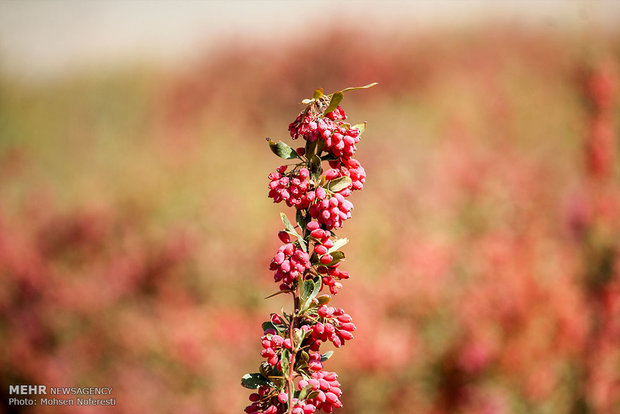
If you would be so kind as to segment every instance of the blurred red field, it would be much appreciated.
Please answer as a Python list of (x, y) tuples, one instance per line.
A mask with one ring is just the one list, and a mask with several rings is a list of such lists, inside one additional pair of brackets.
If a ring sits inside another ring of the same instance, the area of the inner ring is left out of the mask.
[[(342, 232), (353, 241), (345, 249), (352, 278), (334, 300), (355, 318), (357, 337), (325, 365), (342, 374), (344, 414), (399, 413), (620, 413), (620, 299), (618, 149), (618, 43), (615, 37), (596, 36), (575, 43), (573, 33), (493, 26), (459, 31), (408, 33), (404, 36), (339, 29), (318, 34), (312, 43), (281, 42), (258, 49), (241, 44), (182, 71), (163, 71), (147, 68), (88, 75), (33, 86), (0, 79), (0, 325), (0, 387), (4, 412), (241, 413), (248, 397), (238, 378), (259, 363), (262, 316), (289, 304), (281, 297), (263, 300), (274, 289), (267, 263), (277, 247), (278, 209), (267, 197), (267, 174), (279, 165), (263, 138), (288, 139), (287, 126), (302, 108), (298, 103), (319, 86), (329, 91), (376, 81), (380, 86), (344, 98), (349, 116), (369, 123), (357, 155), (369, 174), (365, 191), (352, 197), (355, 219)], [(9, 384), (48, 384), (52, 386), (111, 386), (117, 401), (116, 407), (7, 407)]]

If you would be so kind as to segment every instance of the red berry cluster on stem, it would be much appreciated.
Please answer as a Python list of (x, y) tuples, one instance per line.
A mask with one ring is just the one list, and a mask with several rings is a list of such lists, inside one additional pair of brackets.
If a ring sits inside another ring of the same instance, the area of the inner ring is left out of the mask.
[[(336, 238), (335, 232), (352, 216), (353, 204), (348, 199), (352, 192), (363, 188), (366, 176), (364, 168), (353, 158), (366, 124), (352, 125), (346, 122), (346, 114), (339, 105), (346, 91), (369, 88), (375, 83), (358, 88), (348, 88), (326, 96), (319, 88), (312, 98), (304, 100), (305, 108), (289, 126), (291, 138), (305, 140), (305, 145), (295, 149), (282, 142), (276, 143), (268, 139), (271, 150), (281, 158), (292, 161), (292, 165), (282, 165), (269, 175), (268, 196), (276, 203), (284, 202), (287, 206), (295, 208), (295, 220), (293, 225), (285, 213), (280, 213), (285, 228), (277, 234), (282, 244), (273, 257), (269, 267), (273, 272), (274, 281), (279, 284), (279, 293), (292, 294), (294, 310), (290, 313), (274, 314), (263, 325), (262, 348), (261, 355), (264, 359), (256, 373), (246, 374), (242, 379), (242, 385), (255, 391), (249, 397), (251, 404), (245, 408), (245, 413), (290, 414), (309, 414), (321, 411), (328, 413), (342, 406), (341, 398), (342, 392), (336, 373), (323, 370), (323, 364), (334, 351), (321, 352), (322, 345), (329, 340), (337, 349), (353, 338), (354, 325), (351, 316), (342, 309), (327, 305), (331, 299), (327, 291), (334, 296), (342, 287), (340, 281), (349, 278), (349, 274), (339, 269), (345, 255), (340, 249), (349, 240)], [(329, 167), (324, 170), (323, 163), (328, 163)]]

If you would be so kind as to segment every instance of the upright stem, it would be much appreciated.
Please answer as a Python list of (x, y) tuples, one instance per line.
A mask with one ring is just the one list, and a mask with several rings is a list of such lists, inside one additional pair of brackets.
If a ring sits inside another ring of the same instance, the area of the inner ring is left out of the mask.
[(287, 414), (292, 414), (292, 401), (294, 390), (294, 384), (293, 380), (294, 372), (294, 367), (296, 360), (296, 355), (294, 339), (294, 328), (296, 328), (298, 324), (298, 315), (300, 308), (300, 304), (299, 283), (298, 283), (294, 292), (293, 291), (294, 304), (294, 308), (289, 329), (289, 337), (291, 344), (291, 354), (289, 362), (289, 371), (287, 375), (288, 389), (288, 405)]

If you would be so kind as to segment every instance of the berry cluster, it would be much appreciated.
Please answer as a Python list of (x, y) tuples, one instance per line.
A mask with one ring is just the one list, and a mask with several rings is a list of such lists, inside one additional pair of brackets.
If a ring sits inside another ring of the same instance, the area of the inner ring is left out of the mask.
[[(346, 200), (342, 194), (338, 193), (328, 199), (325, 191), (321, 186), (317, 191), (317, 202), (312, 204), (308, 210), (311, 217), (314, 218), (328, 230), (340, 228), (345, 220), (351, 218), (351, 210), (353, 209), (353, 205), (350, 201)], [(318, 190), (324, 190), (321, 192)]]
[(311, 336), (314, 342), (310, 349), (318, 349), (321, 343), (328, 340), (332, 342), (337, 349), (345, 344), (345, 340), (353, 340), (353, 332), (356, 328), (352, 321), (351, 316), (345, 313), (343, 309), (337, 309), (323, 305), (318, 308), (317, 313), (321, 322), (316, 323), (312, 328)]
[(283, 347), (287, 349), (291, 349), (291, 342), (289, 338), (284, 338), (278, 335), (273, 332), (270, 332), (265, 335), (261, 337), (262, 345), (264, 349), (261, 353), (262, 358), (267, 358), (267, 362), (272, 366), (276, 366), (280, 361), (277, 355), (277, 351), (278, 351)]
[(350, 157), (356, 152), (356, 145), (360, 140), (360, 135), (361, 133), (360, 129), (344, 124), (335, 128), (331, 134), (325, 140), (325, 148), (333, 153), (336, 157)]
[[(351, 190), (362, 190), (365, 182), (366, 174), (364, 169), (361, 165), (356, 159), (352, 158), (341, 158), (343, 159), (330, 161), (329, 163), (332, 168), (337, 171), (338, 177), (343, 176), (347, 176), (351, 178), (352, 182), (351, 186)], [(348, 194), (342, 194), (348, 197)]]
[[(274, 282), (282, 282), (281, 286), (281, 290), (290, 289), (292, 284), (296, 281), (298, 277), (311, 267), (310, 257), (308, 253), (297, 247), (292, 243), (286, 243), (280, 247), (270, 263), (270, 270), (274, 270)], [(281, 238), (286, 239), (283, 235)], [(289, 235), (285, 233), (286, 237)]]
[[(283, 143), (269, 142), (272, 151), (282, 158), (296, 162), (294, 166), (283, 165), (269, 175), (269, 197), (276, 203), (284, 202), (296, 210), (295, 225), (282, 213), (284, 229), (277, 234), (282, 243), (268, 266), (274, 273), (274, 282), (279, 283), (280, 293), (293, 294), (294, 311), (290, 313), (272, 314), (270, 320), (263, 324), (262, 349), (261, 356), (266, 360), (261, 364), (260, 372), (244, 375), (241, 385), (258, 390), (250, 395), (251, 404), (245, 408), (245, 413), (292, 414), (310, 414), (319, 411), (330, 413), (336, 408), (342, 407), (340, 384), (335, 373), (323, 370), (323, 364), (333, 352), (321, 353), (321, 345), (329, 340), (337, 349), (353, 338), (354, 325), (351, 317), (343, 309), (327, 306), (331, 296), (320, 293), (326, 289), (334, 296), (342, 287), (341, 280), (348, 279), (350, 275), (339, 268), (344, 259), (344, 253), (339, 250), (348, 240), (336, 238), (334, 232), (350, 218), (353, 205), (347, 198), (356, 190), (362, 190), (367, 175), (359, 162), (352, 158), (365, 126), (346, 124), (346, 114), (339, 105), (344, 93), (354, 87), (325, 96), (320, 89), (316, 91), (313, 99), (305, 100), (306, 107), (288, 128), (293, 139), (305, 139), (305, 146), (294, 149)], [(328, 162), (330, 168), (323, 169), (322, 162)]]
[(311, 142), (315, 142), (319, 139), (329, 139), (339, 127), (342, 121), (346, 120), (346, 115), (343, 110), (339, 106), (324, 116), (319, 111), (320, 106), (309, 106), (297, 116), (296, 120), (289, 125), (289, 132), (292, 138), (295, 139), (302, 137)]
[(268, 196), (273, 199), (275, 203), (279, 203), (283, 201), (290, 207), (294, 206), (299, 209), (307, 208), (314, 198), (308, 200), (307, 193), (310, 185), (309, 180), (310, 173), (307, 168), (301, 168), (288, 175), (284, 175), (288, 166), (284, 165), (278, 168), (275, 173), (269, 174), (269, 192)]
[(328, 413), (332, 412), (334, 408), (342, 407), (342, 404), (339, 399), (342, 394), (340, 387), (340, 383), (337, 380), (337, 374), (333, 372), (321, 371), (313, 372), (312, 377), (307, 380), (301, 380), (298, 385), (299, 389), (310, 389), (317, 394), (314, 398), (309, 398), (307, 402), (316, 407)]

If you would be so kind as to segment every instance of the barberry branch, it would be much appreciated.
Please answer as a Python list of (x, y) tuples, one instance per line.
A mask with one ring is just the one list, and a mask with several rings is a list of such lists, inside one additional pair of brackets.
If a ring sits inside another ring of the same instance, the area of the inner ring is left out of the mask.
[[(285, 213), (280, 213), (284, 229), (277, 234), (283, 244), (272, 259), (270, 266), (280, 290), (266, 298), (281, 294), (291, 294), (293, 298), (293, 309), (291, 313), (271, 314), (270, 320), (263, 323), (262, 356), (267, 360), (261, 364), (259, 372), (244, 375), (241, 385), (258, 391), (250, 395), (251, 404), (245, 409), (245, 413), (286, 414), (310, 414), (320, 410), (329, 413), (342, 405), (340, 398), (342, 394), (336, 373), (323, 370), (323, 364), (334, 352), (319, 353), (322, 343), (330, 340), (337, 349), (353, 338), (352, 332), (356, 329), (351, 317), (343, 309), (326, 306), (332, 298), (327, 294), (318, 295), (324, 290), (335, 296), (342, 287), (341, 280), (349, 279), (349, 273), (338, 269), (346, 257), (341, 249), (349, 240), (336, 237), (335, 233), (351, 215), (353, 204), (347, 199), (353, 191), (362, 189), (367, 174), (359, 162), (353, 158), (366, 123), (353, 125), (345, 122), (347, 116), (339, 105), (347, 91), (368, 88), (376, 84), (370, 84), (363, 87), (349, 88), (327, 95), (319, 88), (312, 97), (301, 102), (307, 106), (288, 127), (292, 139), (303, 138), (306, 145), (295, 149), (286, 144), (267, 139), (272, 152), (285, 160), (293, 160), (292, 164), (282, 165), (269, 175), (269, 196), (276, 203), (284, 202), (296, 210), (294, 226)], [(323, 163), (328, 163), (330, 168), (324, 171)], [(296, 389), (294, 380), (300, 378)]]

